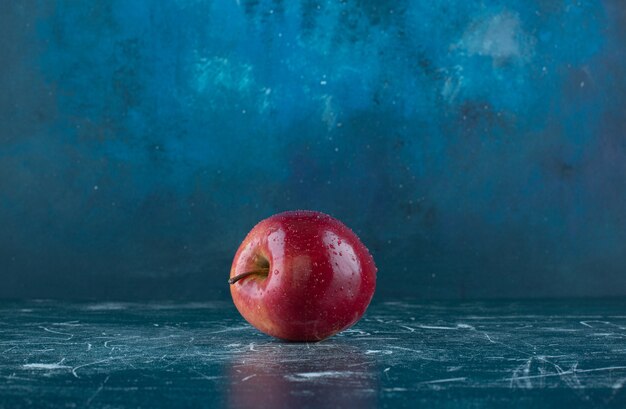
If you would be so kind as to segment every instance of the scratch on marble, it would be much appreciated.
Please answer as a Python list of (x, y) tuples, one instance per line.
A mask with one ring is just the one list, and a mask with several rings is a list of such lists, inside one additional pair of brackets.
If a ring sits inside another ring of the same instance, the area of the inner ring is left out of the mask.
[(18, 346), (16, 345), (14, 346), (13, 346), (3, 351), (2, 354), (5, 354), (10, 351), (17, 348)]
[(613, 390), (618, 390), (622, 388), (626, 382), (626, 378), (622, 378), (617, 381), (611, 386)]
[(340, 378), (351, 377), (356, 373), (349, 371), (322, 371), (320, 372), (307, 372), (297, 373), (293, 375), (285, 375), (285, 378), (294, 381), (300, 381), (321, 378)]
[(626, 366), (612, 366), (610, 367), (595, 368), (589, 369), (576, 369), (576, 372), (581, 373), (593, 372), (602, 371), (621, 370), (626, 370)]
[(580, 324), (585, 326), (589, 328), (593, 328), (595, 327), (589, 324), (590, 322), (597, 323), (607, 323), (603, 321), (593, 320), (591, 321), (580, 321)]
[(74, 367), (73, 367), (71, 371), (74, 377), (79, 378), (80, 378), (77, 373), (76, 371), (79, 369), (89, 366), (96, 365), (102, 363), (111, 361), (117, 359), (119, 359), (119, 357), (110, 357), (108, 358), (92, 362)]
[(65, 333), (57, 331), (51, 330), (50, 329), (43, 326), (39, 326), (39, 328), (43, 329), (44, 331), (60, 335), (69, 336), (69, 338), (63, 340), (71, 340), (74, 336), (73, 334)]
[(458, 324), (454, 327), (444, 326), (420, 325), (418, 325), (418, 328), (424, 329), (443, 330), (448, 330), (469, 329), (473, 329), (475, 328), (470, 325), (466, 324)]
[(78, 320), (73, 320), (75, 321), (70, 321), (58, 323), (54, 323), (53, 325), (60, 326), (70, 326), (74, 327), (81, 326), (80, 321)]
[(393, 353), (393, 351), (385, 350), (367, 350), (364, 355), (377, 354), (389, 355)]
[[(510, 379), (510, 385), (511, 389), (514, 385), (514, 381), (517, 385), (521, 380), (525, 381), (522, 386), (529, 389), (532, 388), (532, 383), (528, 378), (530, 371), (530, 367), (534, 358), (530, 357), (522, 364), (515, 369), (514, 370)], [(521, 370), (523, 374), (521, 377), (519, 374)]]
[(388, 367), (384, 369), (383, 372), (385, 375), (388, 381), (389, 380), (390, 380), (389, 374), (388, 374), (391, 368), (392, 367)]
[(542, 327), (544, 328), (537, 328), (544, 331), (563, 332), (575, 332), (579, 331), (578, 329), (562, 328), (546, 327)]
[(163, 368), (167, 368), (177, 363), (184, 358), (188, 356), (187, 352), (189, 348), (188, 346), (183, 352), (183, 353), (178, 356), (174, 359), (166, 364)]
[(400, 338), (394, 337), (358, 337), (359, 341), (368, 340), (380, 341), (381, 340), (397, 340)]
[(22, 365), (22, 368), (26, 369), (47, 370), (51, 370), (68, 369), (72, 367), (65, 365), (61, 364), (65, 361), (65, 357), (59, 361), (60, 362), (50, 364), (42, 363), (34, 363), (26, 364)]
[(440, 383), (457, 382), (462, 382), (467, 380), (467, 378), (465, 377), (457, 377), (455, 378), (450, 378), (433, 380), (429, 381), (419, 382), (419, 384), (436, 384)]
[(209, 376), (205, 374), (194, 369), (190, 369), (191, 371), (191, 372), (195, 373), (201, 377), (201, 379), (208, 380), (212, 380), (219, 379), (222, 377), (220, 376)]
[(32, 382), (37, 380), (35, 379), (28, 378), (17, 376), (14, 373), (8, 376), (0, 376), (0, 378), (3, 378), (9, 380), (20, 380)]
[(96, 397), (104, 388), (105, 385), (108, 381), (110, 377), (110, 375), (108, 375), (100, 385), (96, 391), (91, 396), (87, 401), (85, 405), (90, 406), (91, 403)]
[(103, 302), (105, 303), (100, 303), (92, 304), (86, 307), (85, 309), (91, 311), (113, 311), (127, 309), (129, 304), (125, 303), (107, 302)]
[(211, 332), (207, 333), (207, 335), (209, 335), (221, 333), (236, 331), (247, 330), (245, 329), (250, 329), (250, 326), (242, 326), (240, 327), (226, 328), (224, 329)]
[(621, 370), (626, 370), (626, 366), (613, 366), (609, 367), (586, 369), (579, 369), (575, 368), (565, 371), (557, 369), (557, 372), (548, 373), (536, 375), (531, 375), (514, 378), (505, 378), (505, 380), (519, 380), (530, 379), (551, 377), (568, 375), (575, 373), (585, 373), (602, 371)]

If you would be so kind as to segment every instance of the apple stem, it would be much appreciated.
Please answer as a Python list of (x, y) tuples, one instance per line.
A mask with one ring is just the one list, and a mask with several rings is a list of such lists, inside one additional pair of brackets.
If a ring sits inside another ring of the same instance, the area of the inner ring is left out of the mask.
[(262, 268), (262, 269), (251, 271), (245, 272), (230, 278), (228, 281), (229, 284), (232, 285), (236, 283), (238, 281), (248, 276), (256, 274), (268, 276), (267, 275), (269, 271), (269, 268)]

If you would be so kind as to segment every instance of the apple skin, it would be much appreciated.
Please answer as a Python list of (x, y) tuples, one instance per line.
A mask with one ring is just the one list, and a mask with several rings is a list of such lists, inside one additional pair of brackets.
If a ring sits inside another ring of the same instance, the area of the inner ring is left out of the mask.
[(264, 333), (288, 341), (318, 341), (329, 337), (351, 326), (362, 317), (374, 294), (377, 270), (373, 259), (368, 250), (351, 230), (339, 221), (323, 213), (299, 210), (277, 214), (258, 223), (249, 233), (241, 244), (235, 255), (230, 274), (231, 282), (233, 278), (251, 271), (261, 271), (261, 273), (248, 275), (230, 285), (232, 298), (241, 315), (252, 325)]

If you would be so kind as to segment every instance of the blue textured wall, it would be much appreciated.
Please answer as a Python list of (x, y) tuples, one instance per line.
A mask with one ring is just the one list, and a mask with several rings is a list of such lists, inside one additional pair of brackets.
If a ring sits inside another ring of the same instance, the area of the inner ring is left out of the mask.
[(626, 295), (626, 5), (618, 0), (389, 1), (182, 0), (77, 2), (63, 1), (0, 1), (0, 297), (201, 298), (227, 291), (226, 278), (236, 246), (255, 222), (280, 210), (303, 208), (322, 210), (341, 219), (358, 232), (378, 261), (380, 295), (400, 294), (427, 297)]

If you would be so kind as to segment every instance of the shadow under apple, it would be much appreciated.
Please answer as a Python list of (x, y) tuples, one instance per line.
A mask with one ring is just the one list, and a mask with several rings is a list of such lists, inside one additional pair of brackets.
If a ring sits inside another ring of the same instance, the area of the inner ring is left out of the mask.
[(259, 408), (341, 408), (368, 409), (377, 407), (378, 374), (375, 370), (375, 362), (356, 347), (335, 341), (310, 344), (294, 344), (274, 342), (262, 345), (252, 346), (250, 350), (236, 356), (231, 362), (227, 372), (229, 387), (227, 394), (227, 407), (234, 409)]

